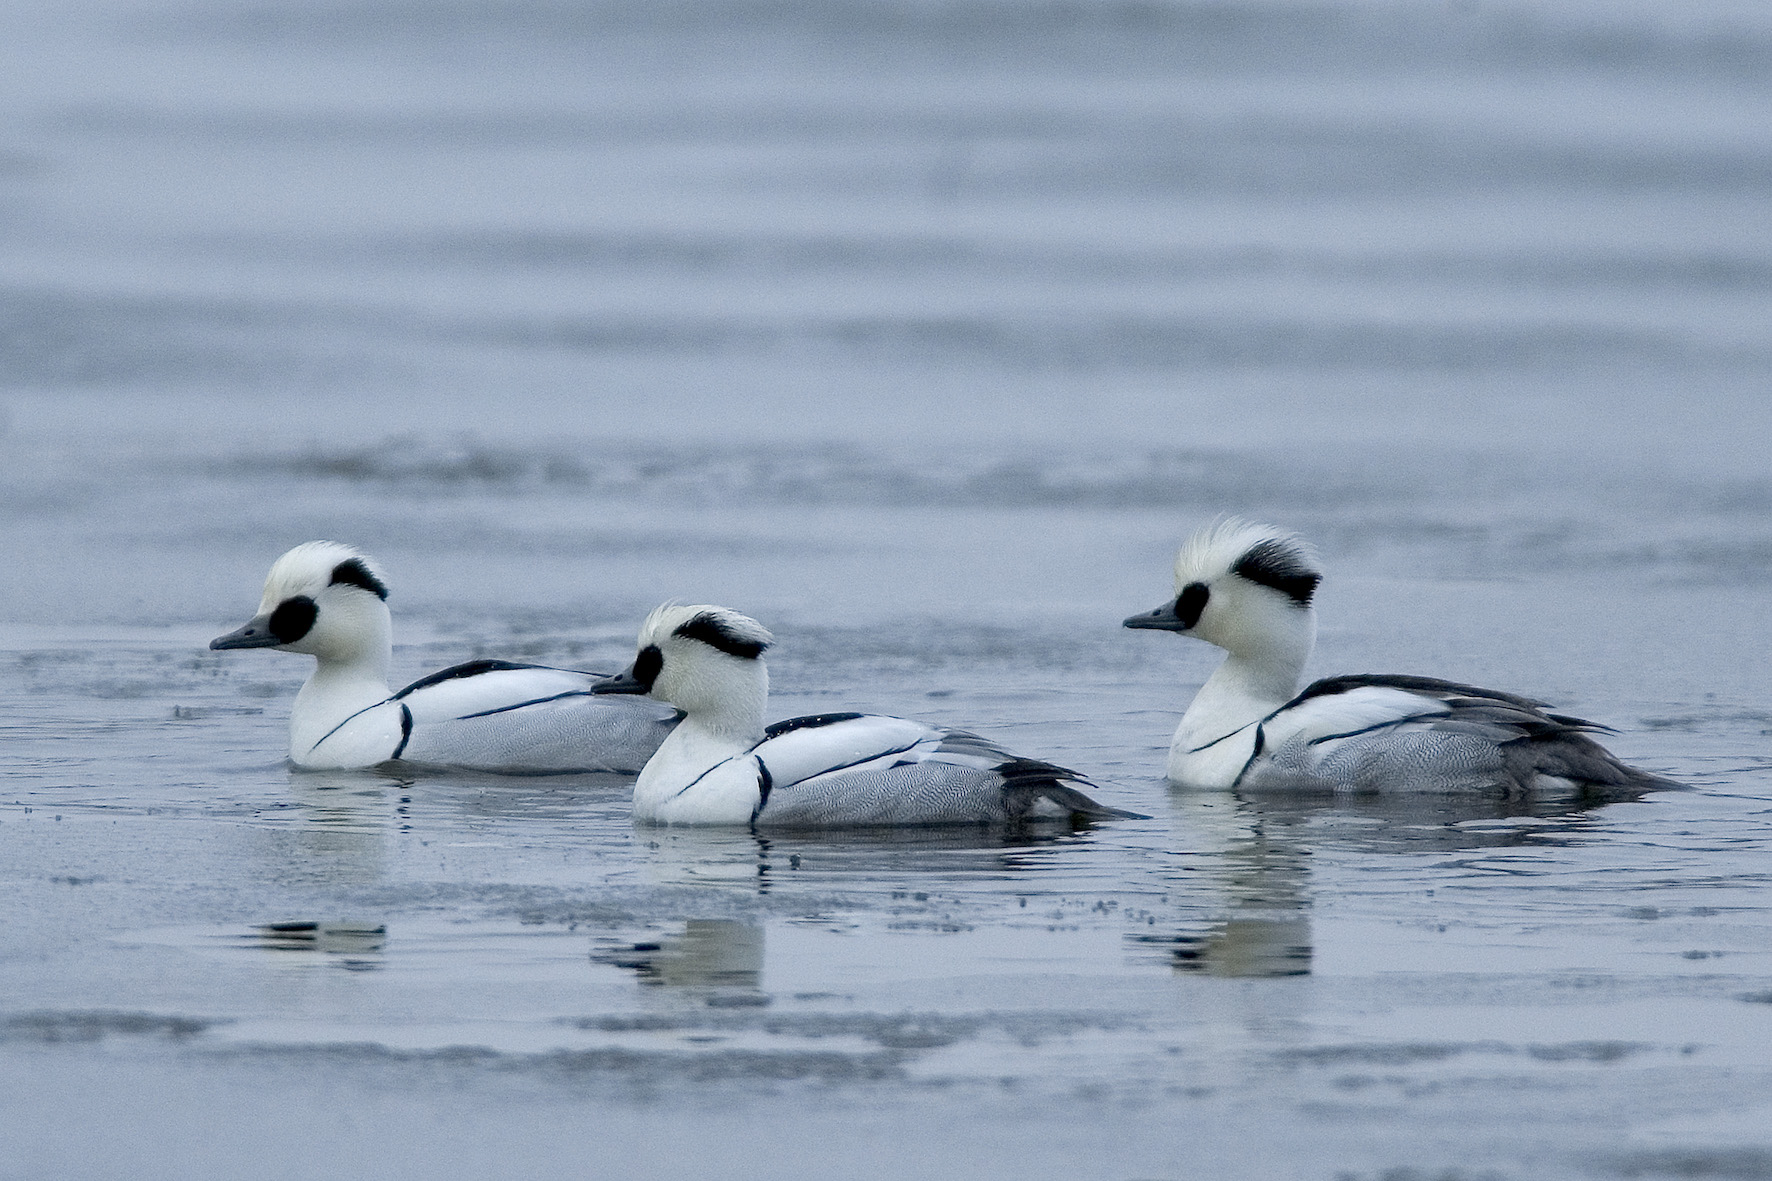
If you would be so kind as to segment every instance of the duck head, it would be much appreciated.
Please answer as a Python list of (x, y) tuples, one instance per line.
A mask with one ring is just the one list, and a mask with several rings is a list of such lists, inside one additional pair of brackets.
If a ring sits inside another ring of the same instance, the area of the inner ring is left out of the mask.
[(372, 559), (351, 547), (327, 540), (301, 544), (278, 558), (269, 571), (258, 613), (243, 626), (210, 642), (210, 649), (269, 648), (312, 655), (325, 664), (357, 664), (366, 660), (386, 664), (391, 652), (391, 621), (386, 603), (388, 591), (385, 579)]
[(720, 606), (667, 604), (652, 611), (640, 630), (635, 661), (625, 673), (595, 686), (596, 694), (645, 694), (683, 710), (688, 720), (711, 730), (760, 733), (768, 692), (768, 672), (762, 655), (774, 641), (770, 632), (750, 617)]
[(1151, 611), (1125, 619), (1126, 628), (1166, 630), (1200, 638), (1237, 656), (1254, 659), (1295, 657), (1301, 665), (1315, 639), (1314, 594), (1323, 576), (1313, 549), (1296, 535), (1273, 527), (1232, 518), (1196, 533), (1182, 546), (1175, 563), (1175, 598)]

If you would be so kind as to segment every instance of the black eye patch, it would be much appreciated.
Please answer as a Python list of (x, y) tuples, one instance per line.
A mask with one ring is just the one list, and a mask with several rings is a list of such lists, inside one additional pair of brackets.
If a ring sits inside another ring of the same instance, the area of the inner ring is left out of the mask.
[(1201, 615), (1210, 598), (1210, 589), (1203, 584), (1196, 582), (1188, 584), (1177, 598), (1175, 604), (1175, 613), (1185, 629), (1191, 629), (1197, 625)]
[(344, 584), (358, 587), (368, 591), (385, 601), (388, 597), (387, 587), (381, 582), (361, 559), (351, 558), (340, 563), (333, 569), (330, 581), (332, 585)]
[(318, 609), (314, 601), (306, 596), (296, 596), (282, 602), (272, 613), (269, 622), (269, 629), (281, 645), (286, 645), (298, 641), (308, 633), (317, 618)]
[(649, 645), (638, 653), (633, 665), (632, 675), (635, 681), (644, 686), (646, 691), (650, 692), (662, 668), (663, 659), (660, 649), (653, 645)]

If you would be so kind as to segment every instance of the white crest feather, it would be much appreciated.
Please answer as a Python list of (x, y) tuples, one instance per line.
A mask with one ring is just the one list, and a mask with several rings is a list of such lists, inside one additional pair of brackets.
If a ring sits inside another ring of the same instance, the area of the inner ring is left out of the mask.
[(733, 652), (734, 648), (756, 650), (749, 655), (759, 655), (774, 643), (773, 634), (755, 620), (731, 609), (709, 604), (667, 603), (653, 609), (641, 627), (639, 646), (656, 645), (673, 636), (697, 639), (735, 655), (745, 655), (743, 651)]
[(1321, 565), (1315, 548), (1294, 532), (1232, 516), (1221, 518), (1190, 536), (1180, 549), (1175, 562), (1175, 583), (1177, 591), (1193, 582), (1208, 583), (1232, 572), (1242, 558), (1258, 547), (1266, 545), (1277, 548), (1293, 566), (1321, 575)]
[(274, 562), (267, 575), (262, 602), (267, 610), (288, 598), (304, 594), (311, 596), (332, 583), (334, 570), (343, 562), (357, 560), (379, 581), (386, 585), (386, 577), (373, 558), (352, 546), (334, 541), (317, 540), (304, 543), (289, 550)]

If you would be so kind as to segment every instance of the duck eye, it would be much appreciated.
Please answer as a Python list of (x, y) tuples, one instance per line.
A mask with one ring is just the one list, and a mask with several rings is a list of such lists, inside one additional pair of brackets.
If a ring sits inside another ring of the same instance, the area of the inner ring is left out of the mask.
[(1203, 584), (1197, 582), (1188, 584), (1177, 597), (1175, 604), (1175, 614), (1185, 628), (1191, 629), (1197, 625), (1210, 596), (1210, 589)]

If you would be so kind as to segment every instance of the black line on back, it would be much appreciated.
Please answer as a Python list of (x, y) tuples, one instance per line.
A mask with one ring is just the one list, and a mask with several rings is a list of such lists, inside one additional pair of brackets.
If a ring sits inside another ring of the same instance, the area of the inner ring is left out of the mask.
[(839, 712), (834, 713), (804, 716), (787, 719), (771, 724), (765, 728), (765, 741), (801, 729), (817, 728), (837, 723), (863, 718), (868, 715), (857, 712)]
[(1414, 692), (1493, 700), (1535, 713), (1543, 709), (1544, 703), (1516, 695), (1428, 677), (1390, 674), (1352, 674), (1321, 679), (1308, 686), (1296, 697), (1269, 716), (1273, 716), (1313, 698), (1336, 695), (1365, 687), (1393, 688)]
[(385, 601), (388, 597), (388, 590), (385, 584), (373, 573), (362, 559), (354, 557), (341, 562), (333, 568), (331, 579), (332, 586), (342, 584), (355, 586), (370, 592)]
[(456, 720), (465, 720), (490, 716), (531, 706), (573, 697), (590, 697), (594, 695), (591, 690), (572, 690), (549, 696), (525, 701), (459, 716)]
[(574, 671), (553, 669), (547, 666), (519, 663), (496, 659), (481, 659), (449, 667), (426, 676), (410, 684), (393, 695), (394, 701), (403, 698), (417, 690), (455, 679), (459, 679), (496, 671), (514, 671), (530, 669), (546, 669), (550, 671)]
[(1386, 720), (1353, 730), (1345, 732), (1320, 736), (1309, 740), (1306, 745), (1315, 745), (1327, 742), (1354, 737), (1405, 724), (1433, 719), (1443, 719), (1456, 716), (1445, 711), (1410, 715)]
[(907, 752), (916, 748), (922, 740), (920, 739), (902, 747), (877, 751), (843, 764), (827, 767), (794, 781), (797, 784), (825, 775), (850, 769), (880, 759)]

